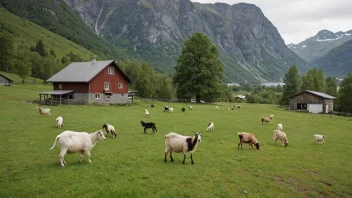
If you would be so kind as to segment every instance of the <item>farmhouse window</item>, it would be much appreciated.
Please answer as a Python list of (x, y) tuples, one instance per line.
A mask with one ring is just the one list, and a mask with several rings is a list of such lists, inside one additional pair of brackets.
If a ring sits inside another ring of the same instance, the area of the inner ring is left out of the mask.
[(307, 110), (307, 104), (305, 103), (297, 103), (297, 110)]
[(114, 68), (113, 67), (109, 67), (108, 70), (108, 74), (114, 74)]
[(110, 84), (109, 82), (105, 82), (104, 85), (104, 90), (109, 90)]
[(95, 99), (99, 99), (100, 98), (100, 94), (95, 94)]
[(62, 89), (62, 84), (59, 84), (58, 87), (58, 89)]
[(118, 83), (118, 88), (121, 89), (123, 88), (123, 84), (122, 83)]

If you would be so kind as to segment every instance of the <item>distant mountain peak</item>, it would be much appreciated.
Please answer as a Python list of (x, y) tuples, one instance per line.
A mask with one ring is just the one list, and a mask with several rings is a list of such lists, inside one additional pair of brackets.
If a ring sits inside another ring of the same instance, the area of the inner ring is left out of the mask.
[(352, 30), (346, 31), (347, 32), (339, 31), (335, 32), (335, 33), (329, 30), (325, 29), (319, 31), (316, 35), (305, 40), (297, 44), (290, 44), (286, 46), (308, 62), (311, 62), (317, 59), (318, 59), (326, 54), (332, 49), (352, 39)]

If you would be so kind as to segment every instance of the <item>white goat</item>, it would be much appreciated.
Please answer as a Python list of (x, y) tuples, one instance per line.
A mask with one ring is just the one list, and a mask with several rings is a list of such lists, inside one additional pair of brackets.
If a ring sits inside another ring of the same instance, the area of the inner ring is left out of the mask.
[(283, 129), (283, 125), (282, 124), (278, 124), (278, 130), (282, 131)]
[(38, 106), (37, 105), (38, 112), (42, 115), (47, 115), (51, 116), (50, 109), (48, 108), (41, 108)]
[(272, 114), (269, 116), (271, 120), (274, 118), (274, 115)]
[(115, 130), (114, 126), (113, 126), (109, 124), (104, 124), (102, 127), (106, 132), (108, 136), (109, 132), (114, 136), (115, 136), (116, 139), (117, 134)]
[(95, 145), (98, 140), (105, 140), (105, 136), (101, 130), (96, 131), (96, 132), (89, 134), (85, 132), (64, 131), (59, 135), (55, 138), (54, 144), (51, 148), (51, 151), (55, 146), (58, 141), (59, 148), (60, 147), (61, 148), (60, 157), (60, 163), (62, 167), (66, 166), (67, 164), (65, 160), (64, 159), (65, 154), (68, 153), (70, 154), (75, 153), (80, 153), (80, 156), (79, 161), (81, 161), (83, 153), (85, 153), (88, 157), (89, 162), (91, 163), (90, 157), (91, 157), (90, 151)]
[(145, 109), (145, 113), (146, 117), (150, 117), (150, 114), (147, 109)]
[(189, 110), (193, 110), (193, 108), (190, 104), (189, 106)]
[(168, 108), (168, 112), (173, 112), (174, 111), (173, 107), (169, 107), (171, 108)]
[(216, 106), (216, 110), (219, 110), (219, 108), (220, 107)]
[(253, 144), (255, 145), (258, 150), (260, 145), (259, 143), (253, 134), (244, 132), (242, 132), (238, 133), (238, 134), (240, 141), (240, 143), (238, 145), (238, 149), (241, 144), (241, 150), (242, 148), (243, 143), (248, 143), (251, 149), (252, 147), (253, 149)]
[(275, 140), (275, 145), (278, 139), (279, 141), (280, 139), (280, 145), (281, 145), (283, 141), (286, 148), (288, 145), (288, 140), (285, 132), (284, 132), (280, 130), (274, 130), (273, 136), (273, 140)]
[(170, 154), (170, 158), (172, 162), (174, 161), (172, 157), (172, 152), (174, 152), (178, 153), (183, 152), (184, 155), (183, 164), (185, 164), (186, 154), (187, 152), (191, 152), (191, 158), (192, 164), (194, 164), (192, 156), (192, 154), (196, 149), (198, 145), (199, 142), (201, 142), (201, 132), (198, 132), (193, 135), (195, 136), (185, 136), (174, 133), (169, 133), (169, 134), (165, 136), (165, 157), (164, 162), (166, 162), (167, 155)]
[(320, 142), (324, 142), (325, 144), (325, 137), (327, 136), (323, 135), (316, 134), (314, 135), (315, 139), (315, 143)]
[(63, 120), (62, 116), (60, 116), (56, 118), (57, 126), (57, 128), (62, 128), (63, 126)]
[(215, 123), (212, 122), (208, 123), (208, 127), (207, 125), (206, 131), (214, 131), (215, 129), (214, 128), (214, 124)]

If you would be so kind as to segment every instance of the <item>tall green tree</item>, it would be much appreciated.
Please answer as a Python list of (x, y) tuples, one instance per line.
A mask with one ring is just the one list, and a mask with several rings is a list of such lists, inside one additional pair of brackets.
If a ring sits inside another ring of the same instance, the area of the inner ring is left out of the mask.
[(6, 31), (0, 31), (0, 69), (2, 70), (9, 71), (11, 67), (12, 63), (11, 61), (13, 56), (14, 56), (14, 43), (13, 36), (9, 33)]
[(177, 60), (177, 64), (175, 68), (175, 73), (173, 77), (173, 82), (177, 89), (176, 94), (179, 99), (189, 99), (195, 96), (198, 104), (202, 98), (203, 99), (209, 102), (214, 100), (220, 96), (221, 92), (221, 81), (223, 77), (223, 66), (218, 57), (218, 50), (204, 34), (197, 32), (192, 35), (189, 39), (185, 41), (185, 46), (182, 50), (181, 56)]
[(35, 44), (37, 45), (33, 47), (32, 46), (31, 51), (37, 52), (40, 56), (44, 57), (48, 55), (48, 53), (45, 49), (45, 47), (43, 41), (41, 39)]
[(168, 75), (164, 74), (159, 74), (157, 78), (156, 79), (156, 83), (157, 81), (155, 88), (155, 98), (162, 99), (172, 99), (173, 93), (172, 85), (172, 81), (170, 77)]
[(341, 111), (346, 112), (348, 112), (352, 113), (352, 73), (349, 73), (347, 77), (342, 81), (339, 90), (338, 99), (338, 103)]
[(285, 84), (283, 88), (283, 91), (282, 104), (286, 105), (289, 104), (289, 99), (288, 97), (296, 93), (300, 90), (300, 80), (298, 72), (296, 65), (294, 65), (290, 67), (283, 80)]
[(25, 79), (31, 75), (31, 62), (27, 60), (15, 60), (14, 69), (15, 72), (20, 76), (22, 80), (22, 84), (25, 84)]
[(325, 92), (330, 95), (333, 96), (335, 96), (336, 98), (337, 94), (337, 86), (336, 79), (332, 77), (327, 77), (329, 78), (326, 78), (325, 82), (326, 90)]
[(314, 80), (314, 91), (323, 92), (325, 92), (325, 79), (322, 69), (320, 69), (316, 74)]

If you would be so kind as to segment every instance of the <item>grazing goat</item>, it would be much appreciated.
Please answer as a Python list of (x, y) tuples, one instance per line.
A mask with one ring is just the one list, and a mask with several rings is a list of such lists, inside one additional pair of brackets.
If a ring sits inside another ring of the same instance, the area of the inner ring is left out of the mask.
[(267, 122), (271, 124), (270, 119), (267, 117), (261, 117), (262, 124), (265, 122)]
[(315, 143), (320, 142), (321, 142), (325, 143), (325, 137), (327, 136), (323, 135), (316, 134), (314, 135), (315, 139)]
[(51, 116), (50, 109), (48, 108), (41, 108), (38, 106), (37, 105), (38, 112), (42, 115), (47, 115)]
[(173, 108), (174, 107), (170, 107), (169, 109), (168, 107), (168, 111), (169, 113), (174, 111)]
[(104, 140), (106, 139), (102, 131), (100, 130), (99, 130), (95, 132), (90, 134), (83, 132), (65, 131), (58, 135), (55, 139), (54, 144), (51, 148), (51, 151), (55, 146), (58, 141), (59, 148), (60, 147), (61, 148), (60, 157), (60, 163), (62, 167), (66, 166), (67, 164), (65, 160), (64, 159), (65, 154), (68, 153), (70, 154), (75, 153), (80, 153), (80, 157), (79, 160), (81, 163), (82, 156), (85, 152), (88, 157), (89, 162), (91, 163), (90, 156), (91, 158), (90, 150), (94, 147), (98, 140)]
[(190, 104), (189, 106), (189, 110), (193, 110), (193, 108)]
[(274, 118), (274, 115), (272, 114), (269, 116), (271, 120)]
[(168, 106), (164, 106), (164, 112), (168, 112), (169, 110)]
[(146, 117), (150, 117), (150, 114), (147, 109), (145, 109), (145, 113)]
[(184, 155), (183, 164), (185, 164), (186, 154), (187, 152), (191, 152), (191, 158), (192, 164), (194, 164), (192, 156), (192, 154), (196, 149), (198, 145), (201, 141), (201, 132), (198, 132), (193, 135), (195, 136), (185, 136), (174, 133), (169, 133), (169, 134), (165, 136), (165, 157), (164, 162), (166, 162), (167, 155), (170, 154), (170, 158), (172, 162), (174, 161), (172, 157), (172, 152), (178, 153), (183, 152)]
[(242, 148), (243, 143), (248, 143), (251, 149), (252, 147), (253, 149), (253, 144), (255, 145), (258, 150), (259, 150), (260, 143), (259, 145), (259, 143), (253, 134), (244, 132), (242, 132), (238, 133), (238, 134), (240, 141), (240, 143), (238, 145), (238, 150), (240, 145), (241, 145), (241, 150)]
[(280, 139), (280, 144), (281, 146), (283, 141), (286, 148), (288, 145), (288, 140), (286, 134), (286, 133), (280, 130), (274, 130), (273, 136), (273, 140), (275, 140), (275, 145), (278, 139), (279, 141)]
[(146, 129), (151, 128), (153, 132), (154, 135), (155, 133), (156, 131), (157, 133), (157, 129), (155, 125), (157, 124), (153, 122), (146, 122), (146, 123), (142, 121), (141, 120), (141, 124), (144, 128), (144, 133), (146, 133)]
[(206, 131), (214, 131), (215, 130), (214, 125), (214, 124), (215, 123), (212, 122), (208, 123), (208, 125)]
[(116, 138), (117, 134), (115, 130), (114, 126), (108, 124), (104, 124), (102, 127), (106, 132), (108, 137), (109, 131), (111, 134), (112, 135)]
[(180, 110), (183, 112), (185, 112), (185, 108), (184, 107)]
[(230, 107), (227, 107), (226, 110), (230, 110)]
[(283, 129), (283, 125), (282, 124), (278, 124), (278, 130), (282, 131)]
[(216, 110), (219, 110), (219, 108), (220, 107), (216, 106)]
[(237, 105), (237, 108), (240, 109), (240, 105)]
[(60, 116), (56, 118), (57, 126), (57, 128), (62, 128), (63, 126), (63, 118)]
[(156, 107), (155, 106), (152, 102), (151, 107), (152, 108)]

